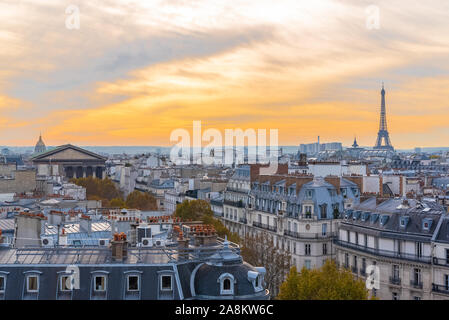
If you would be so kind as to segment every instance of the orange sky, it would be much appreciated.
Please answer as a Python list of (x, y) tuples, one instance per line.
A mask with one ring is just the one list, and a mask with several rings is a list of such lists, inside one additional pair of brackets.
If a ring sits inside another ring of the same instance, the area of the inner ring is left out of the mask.
[[(356, 135), (360, 145), (373, 146), (378, 131), (381, 82), (385, 81), (387, 96), (387, 119), (392, 143), (397, 148), (448, 146), (449, 136), (449, 5), (446, 0), (419, 1), (397, 0), (393, 6), (390, 1), (332, 0), (300, 1), (243, 0), (231, 1), (201, 0), (139, 1), (125, 0), (71, 1), (80, 9), (80, 29), (70, 30), (65, 27), (67, 5), (55, 0), (7, 0), (0, 3), (0, 129), (0, 145), (34, 145), (41, 130), (46, 145), (74, 144), (85, 145), (168, 145), (171, 131), (178, 128), (191, 129), (193, 120), (201, 120), (203, 128), (230, 129), (278, 129), (280, 145), (296, 145), (315, 141), (318, 134), (323, 142), (340, 141), (349, 146)], [(379, 29), (367, 29), (366, 20), (373, 17), (366, 9), (373, 4), (379, 9)]]

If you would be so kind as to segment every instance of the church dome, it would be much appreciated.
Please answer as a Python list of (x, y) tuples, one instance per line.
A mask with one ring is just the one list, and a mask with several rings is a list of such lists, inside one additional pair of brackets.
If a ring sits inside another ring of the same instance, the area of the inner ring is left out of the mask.
[(42, 153), (46, 151), (46, 147), (42, 139), (41, 135), (40, 134), (39, 139), (35, 146), (34, 152), (37, 153)]

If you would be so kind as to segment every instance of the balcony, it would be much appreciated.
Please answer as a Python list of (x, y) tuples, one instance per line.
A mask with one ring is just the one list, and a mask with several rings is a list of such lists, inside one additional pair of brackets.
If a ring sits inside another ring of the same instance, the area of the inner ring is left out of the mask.
[(337, 234), (336, 232), (330, 233), (329, 232), (324, 235), (321, 233), (300, 233), (293, 231), (288, 230), (284, 230), (284, 235), (289, 236), (294, 238), (303, 239), (321, 239), (332, 238), (337, 236)]
[(419, 262), (429, 264), (431, 263), (431, 256), (420, 256), (412, 254), (400, 253), (393, 251), (377, 249), (363, 246), (348, 242), (335, 239), (334, 242), (335, 245), (345, 248), (347, 248), (374, 255), (392, 258), (406, 260)]
[(389, 280), (390, 284), (397, 285), (401, 285), (401, 278), (393, 276), (392, 278), (390, 275)]
[(449, 295), (449, 286), (447, 285), (440, 285), (433, 283), (432, 284), (432, 291), (439, 293), (440, 293), (444, 294)]
[(422, 289), (423, 287), (423, 283), (419, 281), (411, 280), (410, 282), (410, 286), (411, 286), (417, 289)]
[(245, 224), (247, 223), (247, 219), (245, 218), (239, 218), (239, 222)]
[(449, 259), (443, 258), (445, 259), (441, 258), (434, 257), (433, 260), (433, 264), (436, 265), (445, 266), (449, 266)]
[(270, 226), (270, 225), (258, 222), (253, 222), (253, 226), (268, 230), (270, 231), (277, 232), (277, 227), (275, 226)]
[(224, 200), (223, 203), (224, 204), (235, 207), (242, 208), (244, 207), (243, 201), (238, 201)]

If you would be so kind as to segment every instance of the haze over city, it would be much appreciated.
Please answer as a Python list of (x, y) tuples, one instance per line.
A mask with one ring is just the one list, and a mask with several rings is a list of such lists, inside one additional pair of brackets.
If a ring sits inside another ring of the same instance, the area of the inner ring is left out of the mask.
[[(201, 119), (203, 128), (254, 128), (279, 129), (279, 145), (287, 145), (314, 142), (319, 134), (323, 141), (340, 141), (348, 147), (356, 135), (359, 145), (374, 146), (379, 124), (380, 88), (385, 81), (388, 127), (395, 148), (446, 147), (449, 136), (448, 118), (449, 67), (447, 63), (449, 51), (449, 2), (442, 0), (421, 2), (399, 1), (287, 1), (202, 1), (71, 1), (80, 10), (80, 28), (69, 30), (65, 24), (67, 3), (59, 1), (6, 1), (0, 2), (0, 74), (1, 146), (32, 146), (41, 132), (48, 145), (74, 144), (83, 145), (151, 145), (170, 146), (170, 132), (177, 128), (191, 129), (192, 121)], [(379, 9), (379, 28), (368, 29), (366, 24), (371, 4)]]

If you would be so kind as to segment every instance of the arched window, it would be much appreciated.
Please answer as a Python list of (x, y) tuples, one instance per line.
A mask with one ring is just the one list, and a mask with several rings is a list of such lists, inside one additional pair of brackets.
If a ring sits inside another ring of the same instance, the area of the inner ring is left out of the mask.
[(227, 278), (223, 280), (223, 290), (229, 291), (230, 289), (231, 291), (231, 280), (228, 278)]
[(234, 286), (235, 280), (233, 275), (228, 273), (224, 273), (226, 274), (222, 274), (219, 278), (218, 281), (220, 284), (220, 294), (223, 295), (233, 295), (234, 293)]

